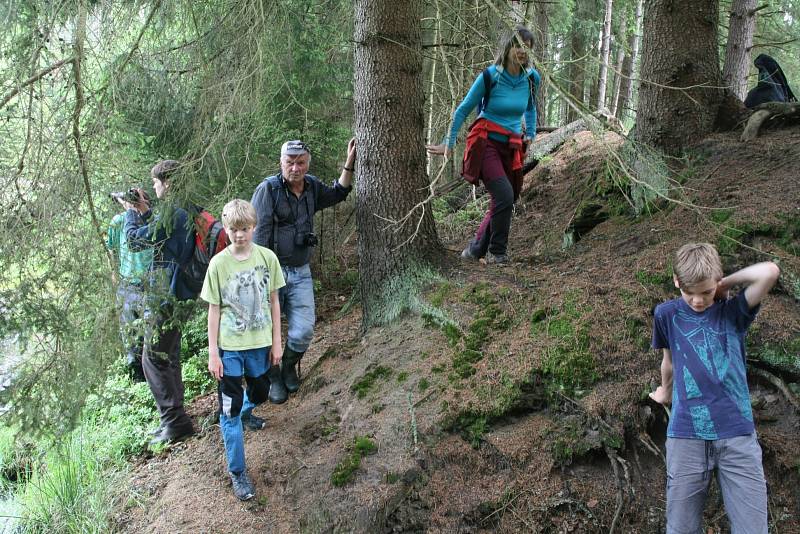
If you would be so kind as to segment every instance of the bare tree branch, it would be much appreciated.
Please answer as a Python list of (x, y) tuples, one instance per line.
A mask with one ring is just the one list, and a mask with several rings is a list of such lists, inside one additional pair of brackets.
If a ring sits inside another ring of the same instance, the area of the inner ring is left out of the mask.
[(73, 62), (75, 58), (69, 58), (57, 62), (41, 70), (7, 93), (0, 101), (0, 110), (24, 88), (34, 83), (53, 71), (65, 65)]

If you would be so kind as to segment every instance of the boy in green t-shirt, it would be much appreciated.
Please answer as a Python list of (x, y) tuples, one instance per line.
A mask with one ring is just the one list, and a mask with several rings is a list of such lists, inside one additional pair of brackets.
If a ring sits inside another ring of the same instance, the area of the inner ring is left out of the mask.
[[(264, 420), (252, 414), (253, 408), (266, 400), (269, 387), (266, 376), (269, 366), (281, 363), (282, 351), (278, 290), (286, 284), (278, 260), (273, 252), (252, 242), (256, 221), (256, 212), (248, 201), (235, 199), (224, 206), (221, 220), (231, 244), (211, 259), (200, 296), (209, 303), (208, 322), (209, 356), (208, 369), (217, 381), (220, 410), (220, 423), (234, 494), (241, 500), (251, 499), (256, 494), (245, 468), (243, 425), (255, 430), (265, 427)], [(242, 386), (242, 376), (247, 378), (247, 393)]]

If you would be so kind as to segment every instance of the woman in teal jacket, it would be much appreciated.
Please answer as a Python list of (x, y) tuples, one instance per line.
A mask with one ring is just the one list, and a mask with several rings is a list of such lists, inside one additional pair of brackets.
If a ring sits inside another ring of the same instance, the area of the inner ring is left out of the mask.
[(533, 45), (533, 35), (526, 27), (520, 26), (503, 39), (495, 63), (478, 76), (464, 99), (455, 111), (448, 137), (440, 145), (427, 145), (430, 154), (450, 156), (459, 130), (470, 112), (483, 102), (476, 120), (469, 128), (462, 175), (473, 184), (482, 181), (490, 196), (489, 209), (474, 238), (460, 255), (466, 260), (478, 260), (486, 256), (487, 263), (503, 264), (508, 262), (507, 246), (513, 203), (520, 193), (525, 146), (535, 137), (536, 125), (535, 91), (540, 82), (540, 74), (529, 66), (528, 51)]

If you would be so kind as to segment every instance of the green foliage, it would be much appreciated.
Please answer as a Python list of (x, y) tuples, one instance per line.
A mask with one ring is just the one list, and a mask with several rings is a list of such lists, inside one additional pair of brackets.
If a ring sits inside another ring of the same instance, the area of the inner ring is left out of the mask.
[(368, 395), (373, 389), (377, 387), (379, 381), (389, 379), (393, 373), (392, 369), (378, 364), (378, 366), (367, 372), (358, 380), (350, 388), (352, 392), (356, 393), (357, 398), (362, 399)]
[(402, 383), (406, 381), (407, 380), (409, 375), (407, 371), (403, 371), (399, 373), (398, 374), (396, 378), (396, 379), (398, 383)]
[(548, 389), (568, 395), (579, 394), (598, 378), (594, 358), (589, 348), (589, 336), (588, 325), (583, 318), (591, 314), (591, 309), (585, 305), (578, 309), (576, 293), (572, 292), (566, 296), (560, 311), (548, 310), (534, 312), (531, 319), (531, 336), (545, 335), (553, 341), (546, 350), (541, 369), (548, 384)]
[(748, 337), (748, 359), (754, 359), (762, 361), (773, 367), (794, 375), (800, 374), (800, 336), (795, 336), (781, 343), (777, 342), (768, 342), (761, 345), (754, 346), (750, 345)]
[(421, 393), (427, 390), (427, 389), (430, 385), (430, 382), (424, 377), (419, 380), (417, 387)]
[(360, 468), (361, 462), (361, 456), (357, 451), (352, 451), (345, 456), (335, 467), (331, 475), (331, 481), (334, 486), (339, 487), (343, 486), (352, 480), (356, 471)]
[(101, 442), (105, 436), (104, 431), (93, 435), (88, 432), (103, 429), (98, 427), (87, 427), (85, 432), (77, 431), (65, 442), (50, 449), (42, 462), (37, 463), (30, 481), (17, 497), (25, 511), (23, 520), (27, 532), (62, 532), (67, 533), (108, 532), (112, 509), (108, 504), (108, 497), (115, 492), (124, 472), (114, 472), (104, 463), (106, 446)]
[(672, 284), (672, 275), (671, 268), (666, 272), (652, 272), (641, 270), (637, 270), (634, 276), (638, 282), (644, 285), (663, 286)]
[(433, 283), (437, 283), (442, 280), (438, 272), (428, 265), (417, 265), (413, 264), (407, 266), (401, 274), (385, 282), (382, 289), (380, 297), (375, 299), (371, 304), (375, 309), (375, 324), (389, 324), (406, 312), (411, 312), (430, 317), (438, 317), (442, 314), (441, 310), (428, 304), (421, 296), (425, 287)]
[(473, 448), (478, 448), (484, 435), (489, 430), (487, 414), (479, 413), (471, 411), (467, 411), (457, 415), (449, 421), (446, 421), (444, 425), (447, 430), (460, 433), (463, 439), (470, 443)]
[(331, 477), (331, 481), (334, 486), (339, 487), (343, 486), (352, 480), (360, 467), (362, 458), (377, 451), (377, 446), (374, 441), (366, 436), (356, 436), (348, 453), (335, 467)]

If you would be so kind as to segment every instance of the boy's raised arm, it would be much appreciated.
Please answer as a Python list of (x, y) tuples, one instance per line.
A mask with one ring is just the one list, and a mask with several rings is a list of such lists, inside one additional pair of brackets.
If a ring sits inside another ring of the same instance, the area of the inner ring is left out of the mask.
[(758, 305), (775, 284), (780, 274), (780, 270), (776, 264), (772, 262), (762, 262), (744, 268), (720, 280), (719, 285), (726, 290), (737, 285), (745, 285), (745, 298), (748, 304), (751, 309)]

